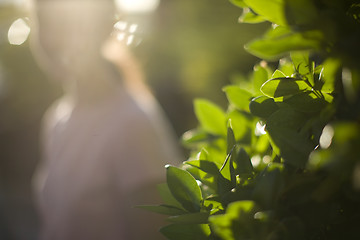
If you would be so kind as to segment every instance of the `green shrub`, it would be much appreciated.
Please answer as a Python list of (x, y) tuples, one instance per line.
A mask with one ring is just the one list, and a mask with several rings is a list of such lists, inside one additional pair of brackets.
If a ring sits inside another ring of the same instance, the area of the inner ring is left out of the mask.
[(272, 22), (272, 27), (260, 38), (248, 43), (245, 47), (249, 52), (265, 60), (278, 61), (276, 69), (272, 69), (263, 61), (256, 65), (248, 80), (223, 88), (229, 102), (228, 109), (224, 110), (208, 100), (198, 99), (194, 102), (195, 113), (199, 122), (199, 127), (184, 134), (183, 142), (191, 151), (191, 157), (180, 166), (166, 166), (167, 182), (158, 188), (165, 204), (157, 206), (142, 206), (142, 208), (169, 215), (170, 224), (160, 230), (169, 240), (210, 239), (234, 240), (239, 239), (360, 239), (359, 227), (360, 223), (360, 14), (360, 4), (353, 0), (230, 0), (244, 10), (240, 20), (245, 23)]

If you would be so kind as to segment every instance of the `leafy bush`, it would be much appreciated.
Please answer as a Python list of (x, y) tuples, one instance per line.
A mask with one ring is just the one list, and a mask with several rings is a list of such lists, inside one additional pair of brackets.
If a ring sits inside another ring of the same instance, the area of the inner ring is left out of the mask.
[(244, 47), (251, 53), (265, 60), (278, 61), (277, 69), (271, 69), (265, 61), (259, 63), (247, 80), (223, 88), (230, 103), (226, 111), (208, 100), (198, 99), (193, 103), (199, 123), (199, 127), (184, 134), (183, 142), (192, 152), (190, 158), (179, 167), (166, 166), (167, 182), (158, 188), (165, 204), (157, 206), (142, 206), (142, 208), (168, 215), (171, 224), (159, 230), (170, 240), (221, 239), (226, 240), (247, 239), (356, 239), (360, 237), (358, 227), (360, 223), (360, 94), (360, 4), (352, 0), (230, 0), (244, 10), (240, 20), (245, 23), (272, 22), (272, 27), (260, 38), (249, 43)]

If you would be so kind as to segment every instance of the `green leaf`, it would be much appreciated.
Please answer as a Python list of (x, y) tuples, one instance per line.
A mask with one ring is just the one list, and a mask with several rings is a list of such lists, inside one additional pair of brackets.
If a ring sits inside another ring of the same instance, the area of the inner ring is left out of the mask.
[(305, 137), (294, 130), (290, 128), (282, 127), (278, 125), (267, 125), (267, 131), (271, 138), (273, 142), (280, 150), (281, 157), (286, 161), (284, 162), (298, 168), (304, 168), (307, 162), (310, 152), (314, 150), (314, 144), (309, 140)]
[(232, 164), (230, 160), (233, 153), (233, 151), (232, 151), (228, 153), (221, 168), (219, 169), (221, 170), (219, 170), (224, 177), (226, 179), (231, 181), (232, 180), (232, 176), (231, 172)]
[(263, 59), (274, 60), (279, 58), (285, 55), (290, 51), (309, 50), (317, 50), (321, 48), (322, 44), (324, 38), (322, 33), (318, 31), (314, 30), (309, 31), (300, 33), (294, 33), (289, 29), (281, 27), (277, 27), (270, 31), (262, 38), (253, 41), (245, 45), (245, 49), (252, 54), (258, 57)]
[(177, 215), (186, 214), (187, 212), (183, 210), (173, 206), (165, 205), (142, 205), (138, 206), (135, 207), (139, 208), (144, 209), (149, 211), (161, 214), (173, 216), (173, 215)]
[(249, 108), (252, 115), (262, 118), (267, 118), (273, 113), (279, 109), (273, 98), (269, 98), (264, 96), (259, 96), (261, 97), (254, 98), (250, 103)]
[(284, 0), (268, 1), (270, 0), (244, 0), (245, 3), (258, 14), (262, 16), (267, 20), (271, 22), (275, 23), (279, 25), (286, 26), (287, 24), (284, 9), (285, 5)]
[(266, 21), (266, 19), (262, 16), (258, 15), (255, 13), (249, 8), (245, 8), (244, 7), (243, 12), (239, 19), (239, 22), (244, 23), (260, 23)]
[(292, 96), (284, 101), (286, 103), (291, 106), (295, 110), (307, 113), (313, 113), (320, 112), (327, 104), (327, 103), (323, 98), (319, 98), (312, 92), (308, 93), (303, 93)]
[(264, 153), (269, 147), (269, 143), (268, 136), (266, 135), (262, 135), (258, 137), (255, 147), (255, 151), (259, 153)]
[(322, 90), (321, 92), (324, 97), (324, 100), (328, 103), (332, 103), (334, 99), (334, 98), (331, 94), (323, 92)]
[[(190, 160), (183, 163), (197, 168), (206, 173), (214, 177), (214, 182), (208, 187), (214, 187), (214, 188), (220, 196), (221, 195), (231, 190), (232, 186), (231, 182), (227, 179), (221, 174), (218, 166), (214, 163), (210, 161), (204, 160)], [(206, 182), (208, 180), (204, 178), (208, 178), (211, 176), (206, 176), (208, 177), (201, 178), (202, 182)], [(227, 177), (230, 179), (230, 176)]]
[(253, 196), (254, 200), (261, 205), (265, 209), (269, 208), (273, 208), (275, 204), (284, 185), (283, 165), (278, 163), (270, 163), (257, 177), (257, 183), (255, 187), (253, 192)]
[(255, 93), (260, 94), (261, 94), (260, 89), (263, 84), (269, 79), (269, 72), (267, 68), (259, 64), (257, 65), (255, 65), (253, 73), (252, 79), (254, 90)]
[(263, 94), (269, 97), (275, 98), (280, 97), (297, 94), (306, 91), (310, 91), (312, 90), (310, 86), (304, 81), (300, 79), (288, 77), (282, 77), (280, 78), (274, 78), (267, 81), (262, 85), (261, 90)]
[(224, 112), (220, 107), (213, 103), (207, 100), (201, 99), (196, 99), (194, 102), (194, 108), (195, 114), (200, 123), (202, 128), (206, 131), (212, 134), (225, 136), (226, 134), (226, 117)]
[(209, 236), (211, 232), (209, 226), (206, 224), (173, 224), (164, 227), (160, 229), (160, 232), (169, 240), (208, 240), (208, 236)]
[(247, 91), (237, 86), (225, 86), (227, 87), (223, 88), (230, 103), (240, 110), (250, 111), (249, 110), (248, 106), (252, 96), (248, 91)]
[(251, 176), (253, 171), (253, 167), (249, 156), (245, 150), (244, 148), (240, 148), (240, 149), (236, 157), (234, 162), (235, 164), (235, 173), (241, 177), (249, 177)]
[(184, 164), (187, 164), (197, 168), (201, 170), (206, 173), (208, 173), (215, 176), (219, 174), (219, 169), (217, 165), (213, 162), (205, 160), (187, 160), (189, 161), (185, 161)]
[(232, 129), (235, 137), (236, 141), (239, 142), (246, 144), (250, 144), (251, 140), (251, 128), (252, 120), (247, 116), (245, 114), (235, 110), (228, 113), (228, 117), (231, 122)]
[(233, 130), (232, 131), (231, 121), (231, 119), (229, 122), (227, 138), (227, 153), (229, 154), (234, 147), (236, 143), (236, 142)]
[(193, 145), (202, 143), (214, 140), (219, 137), (210, 134), (203, 130), (196, 129), (194, 130), (190, 130), (184, 133), (182, 137), (182, 143), (185, 145)]
[(210, 209), (210, 213), (213, 214), (219, 211), (224, 210), (224, 208), (222, 204), (219, 199), (209, 198), (204, 200), (204, 206), (208, 209)]
[(309, 52), (307, 51), (294, 51), (290, 53), (291, 59), (293, 63), (294, 67), (300, 75), (306, 76), (312, 72), (313, 72), (312, 66), (310, 65), (309, 58)]
[(244, 200), (230, 203), (227, 208), (225, 214), (219, 215), (214, 215), (209, 217), (209, 221), (213, 230), (215, 231), (216, 235), (220, 236), (221, 239), (228, 240), (247, 239), (251, 239), (251, 227), (254, 220), (254, 215), (256, 212), (257, 207), (253, 201), (248, 201)]
[(183, 207), (190, 212), (199, 212), (201, 207), (202, 197), (201, 190), (196, 181), (194, 177), (188, 172), (179, 168), (172, 166), (168, 165), (166, 166), (167, 172), (167, 183), (171, 193), (178, 202), (180, 202)]
[(269, 117), (266, 122), (266, 128), (274, 126), (277, 126), (290, 128), (295, 130), (299, 130), (304, 124), (308, 119), (308, 116), (301, 112), (297, 111), (289, 106), (286, 106), (281, 108), (275, 112), (270, 116)]
[(229, 0), (230, 2), (236, 6), (239, 6), (237, 7), (244, 8), (248, 6), (243, 2), (245, 1), (242, 0)]
[(199, 160), (207, 160), (208, 158), (209, 153), (207, 151), (205, 148), (202, 148), (200, 152), (198, 153), (197, 158)]
[(175, 216), (169, 217), (168, 219), (170, 222), (186, 224), (207, 224), (208, 222), (209, 213), (207, 212), (198, 212), (196, 213), (192, 213)]
[(276, 69), (274, 73), (272, 75), (271, 79), (282, 78), (286, 78), (287, 76), (281, 71), (277, 69)]
[(319, 13), (318, 13), (313, 0), (292, 0), (290, 1), (285, 1), (285, 9), (284, 9), (289, 25), (301, 26), (307, 24), (311, 24), (311, 25), (320, 20), (318, 18)]
[(294, 66), (292, 62), (293, 61), (291, 61), (286, 58), (282, 58), (279, 62), (279, 64), (278, 69), (282, 72), (283, 72), (285, 76), (289, 76), (293, 75), (294, 71)]
[(313, 74), (314, 72), (313, 63), (309, 61), (309, 52), (305, 51), (294, 51), (292, 52), (291, 53), (291, 57), (294, 67), (300, 75), (304, 77), (313, 85), (314, 85), (314, 81)]
[(177, 208), (182, 209), (183, 209), (182, 205), (175, 199), (171, 193), (167, 183), (162, 183), (164, 184), (159, 184), (157, 185), (157, 189), (163, 202), (166, 204), (164, 205), (173, 206)]
[(322, 86), (321, 90), (326, 93), (331, 93), (334, 91), (335, 87), (335, 83), (339, 73), (341, 69), (341, 62), (337, 59), (336, 59), (331, 58), (327, 59), (323, 65), (324, 65), (324, 69), (322, 75), (322, 81), (324, 81), (324, 85)]

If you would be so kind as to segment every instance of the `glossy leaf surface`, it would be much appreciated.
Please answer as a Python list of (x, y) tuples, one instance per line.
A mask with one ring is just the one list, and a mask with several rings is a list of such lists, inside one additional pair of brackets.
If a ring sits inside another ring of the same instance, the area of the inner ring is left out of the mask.
[(190, 212), (199, 212), (201, 207), (202, 197), (201, 191), (195, 179), (191, 174), (186, 171), (179, 168), (168, 165), (166, 168), (167, 170), (167, 183), (169, 187), (170, 191), (174, 197), (184, 208)]

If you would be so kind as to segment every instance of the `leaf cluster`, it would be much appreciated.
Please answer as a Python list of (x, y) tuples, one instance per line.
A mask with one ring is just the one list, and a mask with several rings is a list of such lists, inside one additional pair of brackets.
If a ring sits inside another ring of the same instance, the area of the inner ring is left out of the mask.
[(141, 206), (149, 210), (168, 215), (171, 223), (160, 230), (169, 240), (186, 239), (232, 240), (245, 239), (359, 239), (358, 225), (360, 221), (360, 87), (359, 48), (355, 46), (360, 40), (359, 22), (360, 6), (356, 1), (344, 0), (313, 1), (303, 0), (230, 0), (236, 5), (244, 9), (240, 21), (248, 23), (270, 21), (274, 25), (262, 37), (247, 44), (248, 51), (266, 60), (278, 60), (277, 68), (271, 69), (264, 60), (257, 65), (247, 80), (223, 88), (229, 102), (228, 109), (223, 109), (214, 103), (204, 99), (196, 99), (193, 106), (200, 126), (183, 134), (183, 142), (191, 151), (191, 157), (180, 166), (166, 166), (167, 182), (158, 189), (165, 204), (154, 206)]

